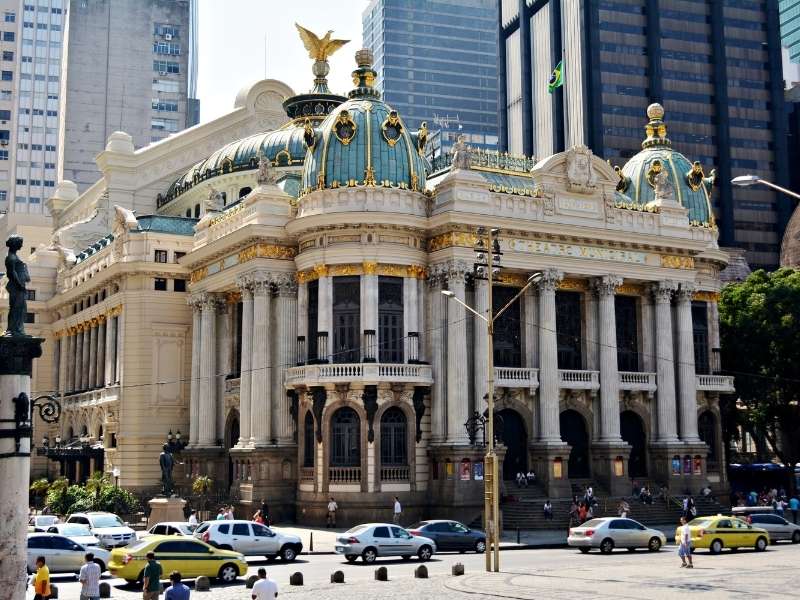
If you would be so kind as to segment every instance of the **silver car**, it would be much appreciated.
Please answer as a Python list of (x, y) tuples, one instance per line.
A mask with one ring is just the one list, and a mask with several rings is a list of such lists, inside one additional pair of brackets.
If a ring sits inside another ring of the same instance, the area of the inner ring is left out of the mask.
[(53, 525), (47, 528), (47, 533), (52, 533), (64, 536), (81, 545), (88, 547), (95, 547), (100, 545), (98, 538), (94, 536), (88, 526), (77, 524), (66, 523), (62, 524)]
[(777, 514), (750, 514), (750, 521), (753, 525), (762, 528), (768, 532), (770, 540), (770, 544), (780, 540), (790, 541), (795, 544), (800, 543), (800, 526), (792, 523)]
[(335, 553), (344, 555), (348, 562), (355, 562), (360, 555), (365, 563), (372, 563), (380, 556), (401, 556), (405, 561), (416, 555), (422, 562), (430, 559), (436, 550), (436, 544), (432, 539), (422, 536), (414, 536), (399, 526), (382, 523), (360, 524), (337, 537), (335, 543)]
[(638, 548), (646, 548), (652, 552), (657, 552), (666, 542), (666, 537), (663, 532), (654, 529), (648, 528), (634, 520), (625, 518), (596, 518), (588, 521), (577, 527), (570, 528), (567, 542), (570, 547), (576, 547), (583, 553), (588, 553), (591, 549), (598, 548), (602, 554), (609, 554), (616, 548), (625, 548), (632, 552)]
[(43, 556), (51, 573), (78, 573), (81, 567), (85, 562), (85, 554), (89, 552), (94, 553), (94, 562), (100, 566), (101, 572), (105, 571), (110, 558), (110, 551), (99, 547), (87, 547), (77, 543), (68, 538), (61, 535), (46, 533), (29, 533), (27, 543), (27, 568), (29, 573), (36, 572), (36, 557)]

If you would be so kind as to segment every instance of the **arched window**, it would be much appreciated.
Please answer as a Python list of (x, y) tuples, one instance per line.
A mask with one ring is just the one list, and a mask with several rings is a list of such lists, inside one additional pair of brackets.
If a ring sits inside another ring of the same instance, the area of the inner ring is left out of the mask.
[(200, 214), (200, 205), (199, 203), (194, 205), (194, 218), (199, 218)]
[(360, 466), (360, 420), (358, 415), (352, 408), (344, 407), (337, 410), (331, 418), (331, 449), (330, 462), (331, 466), (340, 466), (345, 467)]
[(404, 466), (408, 464), (407, 443), (407, 420), (405, 415), (402, 410), (396, 407), (391, 407), (383, 415), (381, 419), (381, 462), (382, 466)]
[(191, 208), (187, 208), (186, 211), (185, 216), (191, 218), (192, 214), (192, 210)]
[(304, 422), (303, 459), (303, 466), (313, 468), (314, 464), (315, 438), (315, 425), (312, 413), (308, 411), (305, 416)]
[(242, 187), (241, 189), (240, 187), (238, 194), (238, 198), (241, 199), (248, 195), (252, 190), (252, 188), (250, 187)]

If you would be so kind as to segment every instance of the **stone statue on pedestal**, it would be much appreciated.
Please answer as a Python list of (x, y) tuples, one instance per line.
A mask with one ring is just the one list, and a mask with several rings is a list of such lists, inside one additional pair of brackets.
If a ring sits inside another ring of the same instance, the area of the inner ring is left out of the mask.
[(9, 297), (8, 327), (5, 333), (6, 336), (26, 336), (24, 329), (24, 322), (27, 309), (27, 290), (26, 285), (30, 280), (29, 272), (25, 263), (18, 257), (17, 252), (22, 248), (23, 240), (20, 236), (12, 235), (7, 240), (8, 253), (4, 263), (8, 280), (6, 287)]
[(174, 466), (174, 458), (171, 453), (167, 444), (164, 444), (163, 449), (159, 456), (159, 463), (161, 471), (162, 487), (162, 494), (167, 497), (171, 496), (174, 490), (174, 483), (172, 475), (172, 471)]

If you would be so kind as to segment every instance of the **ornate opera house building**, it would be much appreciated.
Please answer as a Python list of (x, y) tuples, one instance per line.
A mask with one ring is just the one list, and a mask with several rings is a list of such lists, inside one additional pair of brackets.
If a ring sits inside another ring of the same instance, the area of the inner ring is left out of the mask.
[(36, 292), (32, 330), (48, 338), (34, 381), (39, 391), (58, 390), (65, 412), (35, 467), (81, 480), (93, 469), (118, 470), (120, 485), (145, 492), (158, 489), (158, 453), (169, 432), (183, 431), (180, 481), (186, 490), (195, 476), (205, 475), (246, 509), (266, 497), (276, 517), (320, 522), (329, 496), (335, 495), (344, 521), (385, 518), (397, 494), (409, 518), (445, 514), (470, 519), (481, 511), (483, 486), (481, 434), (472, 429), (486, 409), (487, 329), (443, 290), (481, 312), (487, 309), (489, 285), (473, 276), (477, 227), (498, 228), (503, 274), (491, 293), (495, 308), (510, 300), (535, 272), (543, 275), (497, 321), (494, 338), (496, 405), (504, 477), (531, 468), (551, 496), (569, 495), (571, 484), (592, 481), (602, 495), (629, 493), (631, 479), (668, 484), (676, 492), (726, 486), (717, 396), (733, 391), (733, 379), (717, 374), (719, 272), (726, 266), (710, 206), (713, 180), (671, 146), (661, 105), (648, 107), (641, 152), (616, 169), (582, 146), (539, 160), (471, 150), (460, 143), (450, 157), (426, 160), (426, 128), (412, 132), (375, 89), (370, 52), (361, 50), (347, 98), (328, 91), (326, 61), (317, 59), (313, 90), (297, 96), (281, 82), (266, 79), (239, 93), (233, 112), (136, 151), (128, 135), (116, 131), (97, 160), (104, 177), (81, 195), (65, 180), (48, 203), (55, 222), (50, 244), (39, 246), (30, 261)]

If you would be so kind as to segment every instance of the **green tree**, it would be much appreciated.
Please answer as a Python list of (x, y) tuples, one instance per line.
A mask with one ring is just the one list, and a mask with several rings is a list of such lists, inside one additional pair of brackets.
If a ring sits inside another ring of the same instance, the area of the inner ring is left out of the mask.
[(201, 497), (203, 510), (208, 510), (208, 497), (213, 488), (213, 480), (207, 476), (202, 475), (195, 478), (192, 483), (192, 492)]
[(724, 369), (734, 375), (739, 405), (734, 418), (756, 438), (768, 441), (783, 463), (793, 465), (800, 460), (800, 330), (800, 271), (782, 268), (774, 272), (754, 271), (744, 282), (729, 285), (723, 289), (719, 305), (722, 357)]
[(34, 498), (35, 505), (38, 506), (39, 505), (39, 501), (45, 497), (50, 487), (50, 482), (45, 478), (41, 478), (32, 482), (30, 486), (30, 491)]
[(105, 472), (99, 471), (95, 471), (87, 480), (85, 484), (85, 489), (93, 496), (93, 508), (97, 510), (101, 493), (105, 488), (111, 485), (109, 477)]

